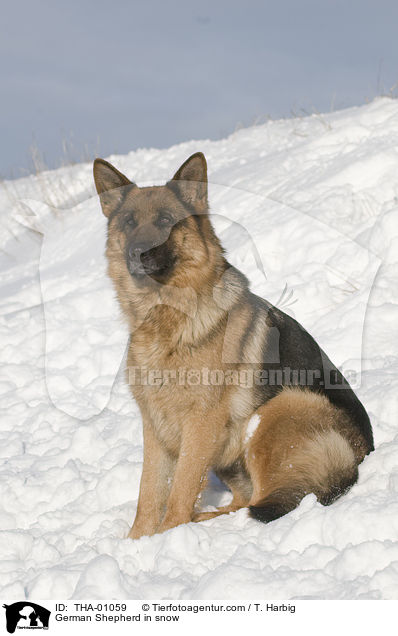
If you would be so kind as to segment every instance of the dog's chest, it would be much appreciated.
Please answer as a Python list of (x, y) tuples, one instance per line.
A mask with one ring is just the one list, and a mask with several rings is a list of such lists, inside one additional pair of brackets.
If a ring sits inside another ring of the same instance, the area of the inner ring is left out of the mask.
[(172, 455), (178, 455), (183, 429), (190, 426), (195, 418), (201, 413), (205, 413), (212, 404), (216, 404), (220, 399), (222, 388), (209, 386), (203, 374), (203, 366), (202, 361), (194, 356), (189, 356), (185, 350), (170, 352), (161, 348), (157, 342), (140, 347), (139, 339), (131, 342), (128, 357), (128, 377), (131, 390), (143, 413), (147, 414), (158, 438), (165, 446)]

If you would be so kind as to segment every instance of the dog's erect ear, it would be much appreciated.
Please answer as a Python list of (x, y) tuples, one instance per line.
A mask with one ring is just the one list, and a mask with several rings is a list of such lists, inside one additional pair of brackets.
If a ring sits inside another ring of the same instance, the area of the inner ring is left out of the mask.
[(97, 192), (100, 196), (101, 205), (104, 215), (108, 217), (112, 210), (121, 201), (125, 186), (132, 185), (136, 187), (129, 179), (108, 162), (98, 158), (94, 160), (93, 169), (94, 179)]
[(94, 160), (93, 168), (94, 180), (98, 194), (102, 194), (103, 192), (119, 188), (133, 183), (112, 165), (104, 160), (98, 158)]
[(188, 202), (192, 204), (200, 203), (207, 204), (207, 165), (205, 157), (202, 152), (198, 152), (189, 157), (181, 166), (169, 184), (176, 182), (182, 197)]

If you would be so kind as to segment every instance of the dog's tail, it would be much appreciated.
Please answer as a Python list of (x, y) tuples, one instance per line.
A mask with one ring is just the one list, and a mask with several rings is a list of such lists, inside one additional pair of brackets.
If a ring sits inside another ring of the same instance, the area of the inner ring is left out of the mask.
[(279, 469), (273, 473), (273, 487), (264, 498), (249, 506), (250, 516), (265, 523), (275, 520), (293, 510), (307, 494), (314, 493), (322, 505), (329, 505), (342, 495), (358, 480), (358, 463), (351, 445), (347, 439), (337, 431), (332, 429), (324, 432), (319, 432), (314, 437), (303, 440), (302, 446), (285, 455)]

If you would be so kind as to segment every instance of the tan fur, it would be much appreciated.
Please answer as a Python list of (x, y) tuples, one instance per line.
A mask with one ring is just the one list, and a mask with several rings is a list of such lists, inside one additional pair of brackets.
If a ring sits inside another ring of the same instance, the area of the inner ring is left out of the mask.
[(273, 491), (294, 484), (303, 483), (307, 491), (320, 494), (328, 489), (330, 476), (335, 472), (353, 471), (366, 454), (365, 446), (357, 446), (357, 459), (347, 434), (348, 418), (343, 412), (332, 405), (326, 397), (303, 389), (285, 388), (281, 393), (259, 408), (257, 412), (261, 419), (261, 423), (250, 440), (247, 451), (247, 466), (255, 485), (250, 504), (255, 505)]
[[(160, 532), (192, 520), (202, 520), (258, 503), (275, 490), (301, 480), (308, 488), (321, 495), (334, 471), (349, 471), (363, 459), (366, 448), (344, 412), (334, 407), (327, 398), (309, 391), (286, 388), (262, 405), (253, 386), (204, 384), (192, 385), (173, 383), (153, 386), (139, 383), (130, 387), (141, 409), (144, 433), (144, 462), (136, 518), (129, 536), (133, 538)], [(267, 352), (267, 362), (278, 362), (278, 333), (268, 326), (266, 313), (257, 313), (250, 301), (246, 285), (241, 274), (228, 265), (207, 216), (207, 182), (204, 157), (198, 154), (187, 160), (174, 177), (180, 189), (178, 193), (167, 187), (138, 188), (106, 162), (96, 159), (94, 171), (104, 213), (109, 219), (107, 250), (109, 271), (131, 332), (127, 368), (143, 368), (176, 372), (182, 368), (245, 372), (261, 369), (263, 351)], [(130, 274), (126, 265), (126, 234), (120, 221), (134, 209), (136, 217), (135, 240), (151, 239), (159, 244), (166, 240), (156, 228), (155, 218), (158, 208), (171, 210), (178, 222), (173, 230), (173, 249), (179, 263), (166, 282), (158, 282), (155, 277), (142, 283)], [(198, 513), (193, 510), (198, 496), (205, 485), (209, 469), (214, 469), (233, 491), (232, 503), (214, 513)], [(249, 419), (257, 413), (261, 422), (250, 439), (246, 439)], [(197, 219), (187, 215), (186, 204), (194, 209)]]

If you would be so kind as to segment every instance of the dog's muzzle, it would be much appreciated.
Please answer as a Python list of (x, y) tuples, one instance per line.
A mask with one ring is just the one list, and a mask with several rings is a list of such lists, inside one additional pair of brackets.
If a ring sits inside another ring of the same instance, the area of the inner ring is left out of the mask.
[(154, 246), (146, 244), (139, 244), (135, 243), (128, 248), (127, 261), (128, 270), (131, 275), (135, 277), (141, 277), (145, 276), (158, 275), (166, 271), (172, 263), (172, 260), (169, 256), (164, 244), (159, 246)]

